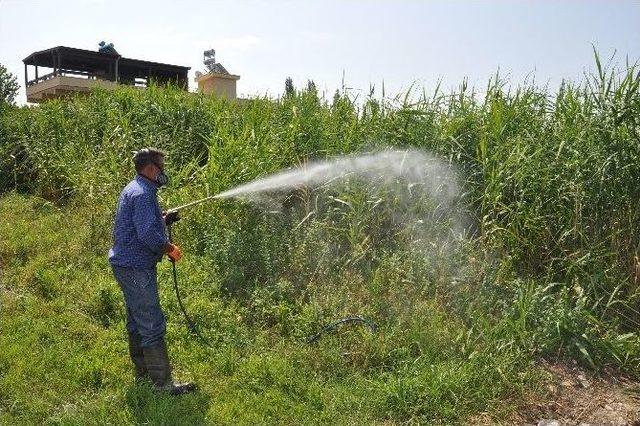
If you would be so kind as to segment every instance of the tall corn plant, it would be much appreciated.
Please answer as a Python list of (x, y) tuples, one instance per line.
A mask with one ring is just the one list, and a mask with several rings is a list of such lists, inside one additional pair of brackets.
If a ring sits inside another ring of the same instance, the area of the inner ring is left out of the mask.
[[(329, 103), (311, 87), (278, 99), (256, 98), (241, 104), (156, 86), (144, 91), (128, 88), (93, 92), (90, 96), (49, 102), (34, 108), (14, 108), (4, 114), (6, 140), (21, 153), (19, 164), (2, 168), (26, 189), (53, 200), (86, 198), (101, 205), (106, 218), (121, 188), (132, 176), (131, 155), (142, 146), (156, 146), (169, 152), (168, 167), (174, 183), (161, 195), (164, 205), (174, 205), (217, 192), (284, 168), (298, 166), (311, 160), (385, 147), (415, 147), (433, 152), (462, 171), (461, 208), (470, 219), (470, 231), (491, 258), (509, 259), (518, 273), (585, 289), (596, 313), (605, 319), (620, 314), (629, 328), (639, 320), (632, 303), (637, 292), (634, 263), (640, 241), (638, 225), (640, 77), (638, 67), (629, 64), (622, 72), (603, 66), (596, 55), (596, 72), (582, 84), (564, 83), (556, 94), (530, 83), (514, 88), (496, 74), (481, 96), (465, 82), (453, 93), (434, 92), (388, 99), (371, 94), (360, 102), (346, 93), (337, 93)], [(307, 265), (294, 265), (288, 254), (306, 252), (303, 230), (330, 238), (343, 260), (367, 276), (375, 266), (375, 250), (403, 252), (397, 241), (375, 228), (385, 227), (384, 217), (364, 208), (372, 202), (356, 190), (334, 214), (324, 213), (291, 231), (309, 212), (305, 211), (287, 221), (266, 217), (263, 212), (246, 204), (223, 203), (194, 211), (191, 226), (181, 229), (192, 248), (224, 265), (219, 271), (230, 284), (243, 279), (274, 281), (294, 269), (310, 271)], [(603, 303), (603, 298), (616, 290), (621, 304)]]

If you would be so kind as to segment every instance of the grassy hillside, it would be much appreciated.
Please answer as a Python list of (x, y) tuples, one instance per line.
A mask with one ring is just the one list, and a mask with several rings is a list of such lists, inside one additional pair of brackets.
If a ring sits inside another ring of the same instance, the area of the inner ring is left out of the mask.
[[(1, 279), (0, 421), (4, 423), (269, 423), (380, 423), (414, 421), (450, 424), (487, 411), (498, 420), (514, 410), (523, 395), (539, 392), (541, 376), (534, 361), (541, 356), (573, 358), (595, 370), (610, 366), (632, 375), (640, 374), (638, 287), (634, 268), (639, 240), (640, 117), (639, 75), (635, 68), (608, 72), (601, 70), (581, 86), (566, 84), (555, 94), (533, 86), (510, 88), (498, 79), (490, 82), (481, 98), (463, 84), (455, 94), (429, 94), (416, 101), (369, 98), (357, 102), (339, 93), (330, 101), (320, 99), (313, 88), (277, 100), (261, 99), (235, 104), (170, 89), (120, 89), (29, 108), (2, 107), (0, 126), (0, 263)], [(416, 216), (435, 218), (427, 199), (407, 203), (387, 186), (371, 187), (351, 181), (325, 190), (306, 189), (283, 195), (280, 214), (245, 201), (226, 200), (188, 211), (174, 231), (187, 256), (177, 265), (186, 306), (215, 349), (207, 350), (187, 332), (170, 285), (169, 263), (159, 264), (161, 299), (167, 314), (169, 347), (179, 376), (196, 379), (202, 391), (175, 401), (133, 384), (126, 349), (123, 303), (107, 262), (112, 216), (119, 191), (132, 176), (131, 154), (149, 144), (167, 150), (171, 185), (160, 192), (162, 206), (175, 206), (285, 168), (345, 154), (392, 148), (415, 148), (433, 154), (460, 173), (460, 195), (451, 210), (465, 219), (466, 238), (451, 245), (446, 230), (451, 214), (418, 223)], [(305, 340), (330, 320), (357, 313), (377, 322), (378, 332), (348, 326), (309, 345)]]

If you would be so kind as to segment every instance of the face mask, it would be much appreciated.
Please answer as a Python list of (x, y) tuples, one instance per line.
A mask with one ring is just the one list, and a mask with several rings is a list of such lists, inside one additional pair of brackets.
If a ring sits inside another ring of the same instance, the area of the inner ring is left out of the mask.
[(161, 171), (156, 177), (156, 182), (159, 186), (163, 186), (167, 184), (169, 180), (169, 178), (167, 174), (163, 171)]
[(155, 180), (158, 185), (160, 187), (168, 184), (169, 180), (169, 176), (165, 173), (163, 169), (158, 166), (159, 170), (160, 168), (160, 173), (156, 175)]

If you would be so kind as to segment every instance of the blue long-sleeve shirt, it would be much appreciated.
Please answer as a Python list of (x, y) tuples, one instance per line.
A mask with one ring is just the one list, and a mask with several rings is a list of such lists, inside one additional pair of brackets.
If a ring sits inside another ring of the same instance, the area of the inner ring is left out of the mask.
[(161, 261), (163, 248), (168, 241), (166, 230), (160, 207), (157, 200), (157, 188), (156, 184), (142, 176), (138, 175), (123, 190), (119, 198), (113, 229), (113, 246), (109, 251), (109, 259), (110, 263), (117, 266), (138, 268), (143, 269), (154, 268), (157, 262)]

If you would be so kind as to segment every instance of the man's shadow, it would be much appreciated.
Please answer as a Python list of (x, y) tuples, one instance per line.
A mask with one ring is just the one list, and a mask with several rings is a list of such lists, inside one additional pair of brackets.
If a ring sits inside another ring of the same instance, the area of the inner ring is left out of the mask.
[(207, 424), (206, 415), (209, 408), (211, 397), (197, 390), (193, 393), (179, 396), (173, 396), (155, 392), (150, 383), (131, 384), (127, 389), (125, 395), (126, 402), (137, 424), (162, 425), (200, 425)]

